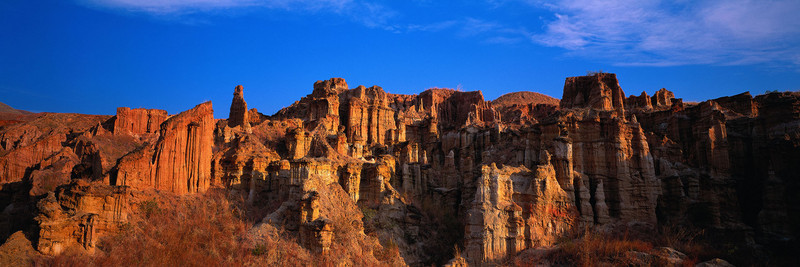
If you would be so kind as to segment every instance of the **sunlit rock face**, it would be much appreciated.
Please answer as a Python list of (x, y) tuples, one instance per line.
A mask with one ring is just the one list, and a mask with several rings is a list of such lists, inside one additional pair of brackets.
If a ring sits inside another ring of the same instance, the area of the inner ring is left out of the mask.
[(665, 89), (626, 98), (615, 74), (601, 73), (566, 79), (561, 100), (529, 92), (512, 93), (488, 102), (481, 93), (435, 88), (413, 95), (392, 94), (378, 86), (349, 86), (343, 78), (316, 81), (310, 94), (269, 117), (247, 106), (241, 86), (235, 86), (228, 119), (215, 119), (210, 101), (170, 117), (164, 110), (119, 108), (115, 117), (72, 114), (47, 114), (28, 121), (0, 126), (0, 199), (6, 207), (0, 229), (6, 237), (34, 222), (38, 228), (38, 251), (52, 256), (72, 247), (95, 251), (98, 238), (109, 235), (135, 211), (126, 197), (142, 192), (173, 196), (190, 196), (218, 189), (253, 206), (272, 209), (250, 232), (266, 229), (283, 229), (312, 254), (335, 254), (342, 228), (368, 243), (393, 244), (408, 265), (444, 264), (450, 259), (440, 259), (458, 244), (465, 259), (459, 263), (481, 266), (495, 264), (526, 249), (554, 245), (562, 236), (588, 228), (635, 222), (653, 228), (666, 224), (700, 228), (726, 238), (767, 243), (797, 237), (800, 221), (797, 177), (800, 157), (800, 94), (788, 92), (754, 96), (747, 93), (689, 104)]
[(247, 104), (243, 96), (243, 86), (237, 85), (234, 91), (234, 96), (230, 107), (230, 111), (228, 121), (228, 126), (233, 127), (240, 126), (245, 124), (249, 124), (249, 113), (247, 108)]
[(211, 186), (211, 164), (214, 124), (212, 102), (206, 102), (194, 108), (171, 117), (160, 125), (159, 136), (156, 141), (138, 149), (120, 159), (114, 184), (139, 189), (151, 188), (179, 194), (197, 193), (206, 191)]

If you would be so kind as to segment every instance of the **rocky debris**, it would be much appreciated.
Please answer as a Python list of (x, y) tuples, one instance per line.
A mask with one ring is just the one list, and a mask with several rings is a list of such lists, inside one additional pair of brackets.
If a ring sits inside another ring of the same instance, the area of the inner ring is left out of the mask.
[(125, 107), (121, 107), (117, 109), (117, 113), (114, 121), (113, 132), (117, 135), (131, 135), (154, 134), (158, 134), (159, 126), (168, 118), (166, 110), (152, 109), (144, 109), (142, 108), (132, 109)]
[(120, 159), (117, 169), (116, 179), (113, 184), (123, 186), (127, 186), (138, 189), (153, 188), (179, 194), (186, 194), (206, 191), (211, 185), (211, 166), (214, 122), (211, 102), (206, 102), (170, 118), (161, 124), (158, 140), (127, 155)]
[(234, 92), (229, 114), (228, 123), (228, 127), (235, 127), (243, 125), (251, 123), (249, 117), (250, 113), (247, 108), (247, 104), (244, 99), (243, 94), (243, 86), (237, 85)]
[(684, 261), (688, 259), (687, 255), (681, 252), (669, 247), (660, 247), (652, 250), (650, 253), (660, 260), (658, 261), (667, 265), (674, 266), (680, 266)]

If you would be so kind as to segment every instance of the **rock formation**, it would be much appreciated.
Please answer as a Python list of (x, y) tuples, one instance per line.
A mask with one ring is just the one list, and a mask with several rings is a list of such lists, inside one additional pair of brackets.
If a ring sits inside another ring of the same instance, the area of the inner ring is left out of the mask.
[(39, 232), (38, 249), (41, 253), (49, 255), (57, 255), (69, 247), (74, 246), (79, 246), (91, 252), (95, 249), (99, 238), (117, 230), (121, 223), (127, 222), (128, 210), (125, 188), (105, 185), (101, 186), (77, 183), (60, 189), (55, 193), (51, 192), (43, 199), (39, 201), (38, 206), (40, 213), (36, 218), (40, 230)]
[(565, 80), (564, 93), (561, 100), (561, 107), (566, 109), (571, 108), (590, 108), (598, 110), (606, 110), (615, 111), (619, 115), (624, 114), (624, 93), (620, 87), (615, 74), (609, 73), (599, 73), (589, 76), (570, 77)]
[(127, 186), (138, 189), (153, 188), (179, 194), (203, 192), (211, 186), (211, 164), (214, 124), (212, 102), (206, 102), (170, 118), (161, 124), (158, 141), (141, 148), (120, 159), (117, 169), (116, 179), (113, 184), (123, 186)]
[(239, 85), (235, 86), (234, 96), (230, 107), (230, 111), (228, 121), (228, 127), (234, 127), (246, 124), (249, 124), (249, 113), (247, 108), (247, 104), (244, 99), (243, 94), (243, 86)]
[(614, 74), (602, 73), (566, 79), (561, 101), (530, 93), (514, 93), (486, 102), (482, 93), (433, 88), (416, 95), (394, 95), (377, 86), (350, 88), (342, 78), (314, 82), (312, 93), (269, 117), (247, 107), (241, 86), (236, 86), (228, 120), (214, 120), (210, 101), (171, 117), (161, 110), (118, 108), (116, 117), (49, 113), (28, 121), (0, 126), (0, 204), (5, 205), (0, 222), (3, 238), (35, 224), (37, 251), (51, 255), (73, 246), (93, 251), (98, 239), (108, 235), (133, 212), (126, 197), (147, 191), (153, 194), (190, 195), (217, 188), (269, 212), (249, 233), (256, 238), (268, 229), (283, 229), (310, 253), (330, 255), (343, 246), (396, 247), (407, 265), (446, 264), (455, 245), (461, 246), (463, 259), (453, 259), (452, 264), (494, 265), (527, 249), (556, 244), (560, 237), (581, 229), (631, 223), (651, 228), (667, 225), (696, 228), (738, 244), (767, 244), (795, 239), (800, 231), (800, 212), (797, 198), (800, 149), (800, 93), (790, 92), (753, 96), (747, 93), (687, 105), (667, 89), (626, 97)]
[(555, 171), (546, 159), (542, 165), (538, 165), (534, 171), (523, 168), (505, 167), (499, 170), (495, 164), (483, 166), (477, 193), (468, 212), (465, 239), (465, 256), (473, 265), (505, 258), (528, 248), (551, 245), (561, 236), (568, 233), (576, 224), (577, 211), (571, 197), (561, 187), (556, 179)]
[(670, 91), (669, 91), (664, 88), (662, 88), (656, 92), (653, 96), (651, 101), (653, 106), (660, 109), (667, 108), (671, 107), (672, 103), (672, 99), (675, 98), (674, 94)]
[(136, 109), (132, 109), (125, 107), (121, 107), (117, 109), (117, 113), (113, 128), (115, 134), (120, 134), (135, 135), (151, 133), (157, 133), (160, 125), (167, 117), (167, 113), (165, 110), (151, 109), (144, 109), (140, 108)]

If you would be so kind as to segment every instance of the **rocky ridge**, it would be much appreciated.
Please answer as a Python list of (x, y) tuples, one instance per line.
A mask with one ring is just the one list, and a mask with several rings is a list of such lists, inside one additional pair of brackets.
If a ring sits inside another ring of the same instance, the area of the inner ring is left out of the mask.
[(235, 87), (229, 119), (215, 120), (210, 101), (171, 117), (164, 110), (119, 108), (115, 117), (71, 114), (46, 114), (34, 120), (0, 126), (0, 200), (6, 207), (0, 218), (4, 238), (19, 230), (38, 233), (33, 245), (41, 254), (56, 255), (71, 246), (94, 252), (97, 240), (112, 235), (142, 201), (140, 192), (175, 195), (194, 195), (217, 189), (270, 211), (251, 231), (253, 240), (263, 239), (275, 229), (283, 229), (311, 253), (330, 254), (343, 242), (342, 228), (378, 246), (396, 246), (406, 265), (445, 264), (453, 255), (454, 246), (462, 249), (462, 263), (479, 266), (496, 264), (529, 249), (553, 245), (573, 231), (635, 222), (653, 228), (669, 224), (696, 228), (738, 244), (755, 245), (795, 240), (800, 229), (800, 200), (795, 195), (800, 154), (800, 94), (795, 92), (773, 93), (754, 97), (747, 93), (687, 105), (664, 88), (653, 94), (626, 97), (614, 74), (600, 73), (591, 76), (567, 77), (561, 102), (526, 93), (510, 94), (493, 101), (484, 100), (482, 93), (433, 88), (416, 95), (391, 95), (378, 86), (350, 88), (343, 78), (315, 82), (312, 93), (269, 117), (247, 107), (242, 86)]

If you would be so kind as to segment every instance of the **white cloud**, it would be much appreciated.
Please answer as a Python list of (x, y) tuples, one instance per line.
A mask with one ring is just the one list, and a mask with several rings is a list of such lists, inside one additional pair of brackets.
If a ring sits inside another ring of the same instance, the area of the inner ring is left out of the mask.
[(795, 64), (800, 54), (800, 19), (796, 18), (800, 11), (800, 1), (790, 0), (757, 1), (741, 0), (711, 0), (689, 1), (631, 0), (614, 1), (604, 0), (564, 0), (546, 4), (538, 3), (534, 5), (554, 12), (553, 18), (547, 20), (542, 33), (531, 35), (533, 42), (549, 46), (566, 48), (573, 55), (598, 58), (622, 65), (654, 65), (658, 66), (696, 64), (708, 64), (731, 65), (781, 62)]

